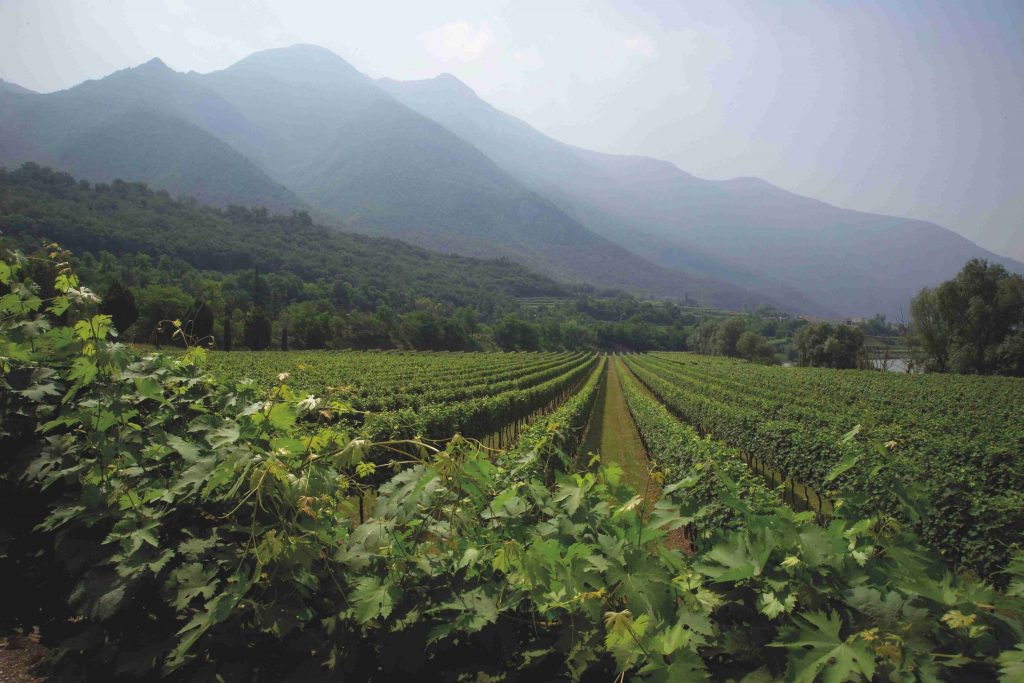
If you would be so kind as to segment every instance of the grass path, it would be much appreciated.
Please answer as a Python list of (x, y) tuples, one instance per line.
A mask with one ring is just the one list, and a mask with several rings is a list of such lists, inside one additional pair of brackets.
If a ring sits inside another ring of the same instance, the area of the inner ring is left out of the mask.
[[(824, 497), (813, 488), (802, 483), (786, 479), (783, 474), (748, 454), (743, 454), (740, 458), (754, 474), (762, 478), (770, 488), (780, 487), (780, 495), (782, 502), (790, 506), (797, 512), (808, 510), (830, 517), (835, 515), (834, 502)], [(685, 424), (689, 424), (701, 434), (706, 434), (699, 425), (689, 423), (680, 417), (644, 384), (626, 364), (622, 363), (621, 367), (625, 374), (634, 380), (635, 384), (643, 394), (665, 406), (668, 412)], [(719, 440), (722, 444), (729, 445), (727, 442)]]
[[(650, 486), (651, 465), (639, 433), (625, 400), (617, 368), (629, 372), (619, 357), (609, 357), (603, 382), (596, 399), (594, 411), (583, 447), (582, 453), (600, 453), (603, 464), (617, 463), (623, 470), (623, 482), (645, 499), (645, 507), (649, 509), (659, 498), (661, 491), (660, 486)], [(665, 542), (667, 546), (680, 549), (689, 554), (693, 552), (692, 545), (679, 528), (669, 532)]]
[(586, 453), (599, 453), (604, 464), (617, 463), (624, 471), (623, 481), (637, 492), (643, 494), (647, 489), (650, 464), (638, 431), (626, 404), (619, 379), (615, 369), (622, 361), (615, 357), (609, 357), (603, 382), (596, 399), (594, 411), (582, 451)]

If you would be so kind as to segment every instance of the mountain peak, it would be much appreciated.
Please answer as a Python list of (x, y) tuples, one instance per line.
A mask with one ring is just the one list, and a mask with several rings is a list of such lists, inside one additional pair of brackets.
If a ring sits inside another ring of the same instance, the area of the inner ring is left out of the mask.
[(446, 72), (438, 75), (433, 79), (435, 83), (449, 90), (476, 97), (475, 91), (454, 75)]
[(296, 81), (307, 81), (328, 78), (348, 80), (365, 80), (365, 76), (339, 55), (323, 47), (311, 44), (297, 44), (286, 47), (273, 48), (254, 53), (229, 67), (229, 71), (245, 70), (262, 72), (268, 76), (280, 79)]
[(135, 68), (137, 69), (152, 72), (172, 72), (169, 66), (158, 57), (155, 57)]

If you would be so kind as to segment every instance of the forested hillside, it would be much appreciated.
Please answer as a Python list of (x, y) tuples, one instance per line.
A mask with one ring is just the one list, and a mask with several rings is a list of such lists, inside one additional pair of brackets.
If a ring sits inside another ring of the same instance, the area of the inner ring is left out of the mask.
[[(339, 232), (313, 223), (307, 214), (275, 215), (263, 209), (230, 208), (219, 210), (184, 201), (138, 183), (90, 184), (33, 164), (12, 172), (0, 170), (0, 231), (27, 248), (39, 247), (43, 240), (55, 240), (80, 256), (88, 284), (103, 291), (117, 278), (165, 302), (164, 312), (169, 319), (186, 315), (194, 297), (229, 315), (233, 309), (244, 310), (256, 305), (275, 315), (294, 303), (326, 315), (327, 311), (379, 312), (383, 317), (424, 307), (440, 313), (467, 306), (486, 319), (515, 308), (515, 297), (565, 296), (564, 287), (511, 262), (441, 255), (397, 241)], [(351, 320), (353, 326), (371, 334), (374, 326), (367, 320)]]
[(485, 258), (505, 257), (562, 282), (591, 284), (681, 300), (690, 297), (707, 304), (729, 308), (784, 303), (721, 281), (658, 266), (589, 230), (545, 197), (528, 189), (470, 144), (428, 118), (404, 106), (337, 55), (316, 46), (301, 45), (257, 53), (224, 70), (208, 74), (177, 73), (157, 59), (57, 93), (0, 92), (0, 163), (12, 167), (27, 161), (44, 163), (92, 181), (134, 180), (221, 207), (232, 204), (265, 207), (277, 212), (303, 208), (348, 230), (393, 237), (435, 250)]
[(264, 272), (290, 273), (304, 280), (339, 278), (357, 290), (377, 290), (391, 298), (423, 296), (454, 304), (468, 304), (480, 297), (520, 297), (564, 294), (565, 290), (556, 283), (509, 262), (442, 255), (392, 240), (339, 232), (314, 224), (307, 214), (275, 215), (265, 210), (236, 207), (218, 210), (170, 197), (141, 183), (90, 184), (39, 166), (27, 165), (13, 172), (0, 170), (0, 209), (5, 233), (54, 240), (71, 249), (96, 252), (103, 250), (116, 254), (145, 253), (154, 258), (167, 257), (180, 259), (197, 268), (227, 272), (257, 268)]
[(641, 302), (620, 292), (567, 287), (510, 261), (443, 255), (394, 240), (341, 232), (314, 223), (304, 211), (279, 216), (262, 209), (204, 207), (193, 200), (180, 200), (140, 183), (93, 184), (29, 163), (16, 171), (0, 171), (0, 229), (5, 239), (31, 252), (50, 240), (70, 249), (86, 285), (115, 300), (127, 297), (128, 318), (119, 320), (121, 330), (137, 341), (170, 342), (174, 330), (162, 323), (177, 319), (198, 321), (189, 333), (214, 339), (216, 347), (283, 348), (402, 348), (459, 350), (480, 347), (523, 350), (598, 348), (630, 350), (685, 348), (686, 329), (699, 321), (670, 302)]

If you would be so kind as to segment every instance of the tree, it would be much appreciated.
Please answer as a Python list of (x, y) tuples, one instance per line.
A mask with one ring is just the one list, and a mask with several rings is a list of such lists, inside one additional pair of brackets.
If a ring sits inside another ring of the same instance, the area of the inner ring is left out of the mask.
[(326, 301), (306, 301), (289, 306), (287, 310), (289, 348), (310, 349), (319, 349), (326, 348), (332, 335), (332, 310)]
[(688, 341), (693, 351), (701, 354), (710, 355), (715, 354), (715, 346), (714, 341), (717, 325), (715, 321), (711, 320), (703, 320), (694, 333)]
[(184, 343), (183, 339), (174, 336), (176, 329), (172, 321), (186, 321), (189, 317), (189, 313), (194, 307), (194, 298), (178, 287), (171, 285), (150, 284), (137, 290), (135, 296), (140, 315), (137, 328), (149, 333), (147, 337), (158, 346), (162, 343)]
[(232, 313), (230, 310), (226, 310), (223, 320), (223, 329), (221, 346), (224, 351), (230, 351), (232, 347), (232, 328), (231, 319)]
[(540, 335), (537, 326), (522, 320), (517, 315), (509, 313), (496, 322), (492, 329), (495, 341), (502, 350), (538, 350), (540, 341)]
[(932, 289), (923, 289), (911, 303), (912, 333), (921, 350), (925, 368), (930, 371), (975, 374), (1000, 374), (1024, 376), (1024, 295), (1024, 277), (1007, 272), (1003, 266), (974, 258), (952, 279)]
[(243, 331), (243, 339), (246, 346), (251, 349), (257, 351), (263, 350), (269, 347), (271, 340), (271, 335), (272, 327), (271, 322), (261, 308), (254, 308), (250, 310), (245, 319)]
[(266, 293), (260, 277), (259, 268), (255, 267), (253, 276), (252, 301), (257, 308), (263, 308), (266, 304)]
[(289, 346), (288, 327), (286, 322), (282, 325), (281, 338), (281, 351), (289, 351)]
[(400, 333), (403, 340), (414, 349), (421, 350), (441, 350), (445, 348), (443, 322), (434, 312), (426, 310), (417, 310), (402, 316), (400, 326)]
[(209, 345), (213, 343), (214, 327), (214, 318), (212, 309), (204, 302), (200, 301), (196, 303), (194, 311), (184, 323), (184, 331), (188, 338), (190, 343), (205, 345)]
[(464, 306), (457, 309), (454, 313), (454, 318), (463, 329), (467, 336), (471, 336), (477, 332), (478, 328), (478, 318), (476, 310), (471, 306)]
[(873, 317), (860, 323), (859, 326), (868, 336), (895, 336), (897, 332), (893, 325), (887, 322), (885, 314), (877, 314)]
[(714, 351), (718, 355), (736, 357), (740, 355), (737, 346), (739, 340), (741, 336), (746, 329), (746, 325), (745, 321), (739, 318), (731, 318), (726, 320), (719, 322), (716, 327), (713, 339)]
[(101, 312), (111, 316), (113, 324), (116, 330), (123, 335), (131, 324), (138, 320), (139, 314), (134, 297), (130, 290), (121, 283), (120, 279), (114, 279), (103, 298)]
[(796, 349), (798, 364), (802, 366), (847, 369), (864, 368), (868, 367), (865, 350), (865, 337), (862, 331), (855, 327), (821, 322), (801, 328), (794, 336), (794, 345)]
[(752, 362), (775, 363), (775, 351), (771, 344), (764, 339), (759, 333), (749, 330), (742, 333), (737, 343), (737, 351), (740, 356)]

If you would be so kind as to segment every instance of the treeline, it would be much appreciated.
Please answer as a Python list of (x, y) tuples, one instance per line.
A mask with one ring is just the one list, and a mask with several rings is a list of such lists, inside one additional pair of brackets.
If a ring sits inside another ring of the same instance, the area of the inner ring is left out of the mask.
[[(609, 349), (636, 351), (686, 349), (686, 332), (681, 326), (665, 327), (633, 322), (618, 323), (598, 321), (551, 311), (533, 315), (512, 310), (486, 322), (472, 305), (450, 311), (428, 299), (419, 299), (414, 310), (399, 312), (384, 303), (372, 311), (349, 310), (325, 295), (291, 303), (268, 299), (266, 282), (278, 279), (253, 273), (252, 278), (205, 279), (200, 299), (181, 287), (151, 277), (153, 272), (123, 269), (102, 291), (102, 312), (110, 315), (125, 339), (159, 346), (193, 343), (223, 350), (246, 348), (251, 350), (350, 349), (480, 350), (489, 349), (537, 351), (542, 350)], [(82, 264), (101, 263), (110, 259), (109, 253), (97, 260), (87, 254)], [(87, 264), (81, 271), (91, 271)]]
[[(685, 320), (675, 305), (643, 302), (627, 296), (612, 297), (607, 304), (589, 288), (580, 288), (577, 302), (572, 290), (510, 262), (441, 255), (396, 241), (343, 233), (313, 224), (308, 214), (272, 215), (265, 210), (236, 207), (221, 210), (204, 207), (191, 200), (178, 200), (140, 183), (91, 184), (31, 163), (15, 171), (0, 170), (0, 223), (6, 240), (28, 252), (51, 240), (71, 249), (83, 282), (101, 296), (123, 339), (159, 345), (182, 343), (181, 334), (221, 349), (407, 348), (425, 350), (505, 349), (510, 350), (610, 349), (615, 350), (685, 350)], [(569, 304), (539, 309), (521, 306), (518, 299), (553, 297)]]
[[(895, 335), (894, 328), (886, 323), (882, 315), (857, 325), (832, 323), (826, 321), (812, 322), (797, 318), (768, 320), (748, 316), (703, 321), (689, 339), (690, 349), (698, 353), (745, 359), (752, 362), (772, 364), (787, 360), (799, 366), (841, 369), (867, 369), (871, 367), (867, 351), (865, 328), (880, 329), (886, 336)], [(772, 338), (765, 334), (770, 330)]]
[(357, 290), (345, 283), (305, 283), (291, 275), (253, 271), (228, 274), (197, 271), (185, 263), (166, 257), (155, 259), (139, 254), (117, 258), (105, 251), (96, 256), (88, 252), (75, 259), (84, 281), (93, 284), (103, 301), (102, 307), (126, 340), (157, 345), (183, 345), (187, 340), (220, 349), (384, 349), (397, 348), (421, 350), (548, 350), (603, 349), (629, 351), (662, 350), (686, 350), (687, 329), (677, 307), (667, 303), (642, 303), (628, 297), (616, 297), (617, 305), (628, 306), (654, 318), (653, 309), (674, 322), (670, 325), (646, 322), (634, 315), (622, 322), (596, 320), (580, 311), (576, 301), (553, 307), (526, 310), (512, 301), (491, 305), (453, 307), (422, 296), (408, 305), (394, 305), (364, 290)]
[(120, 259), (142, 253), (157, 262), (168, 258), (203, 273), (239, 274), (251, 278), (254, 271), (282, 276), (282, 283), (266, 283), (270, 286), (297, 288), (306, 283), (328, 291), (342, 304), (366, 311), (384, 303), (396, 308), (412, 308), (415, 299), (425, 297), (452, 307), (472, 305), (480, 311), (513, 303), (516, 297), (565, 296), (568, 290), (561, 285), (512, 262), (443, 255), (393, 240), (342, 232), (314, 224), (308, 214), (274, 215), (263, 209), (232, 207), (221, 210), (198, 205), (194, 200), (174, 200), (167, 192), (154, 190), (141, 183), (116, 182), (91, 184), (34, 164), (26, 164), (13, 172), (0, 169), (0, 220), (6, 235), (36, 246), (43, 239), (54, 241), (78, 254), (108, 252)]

